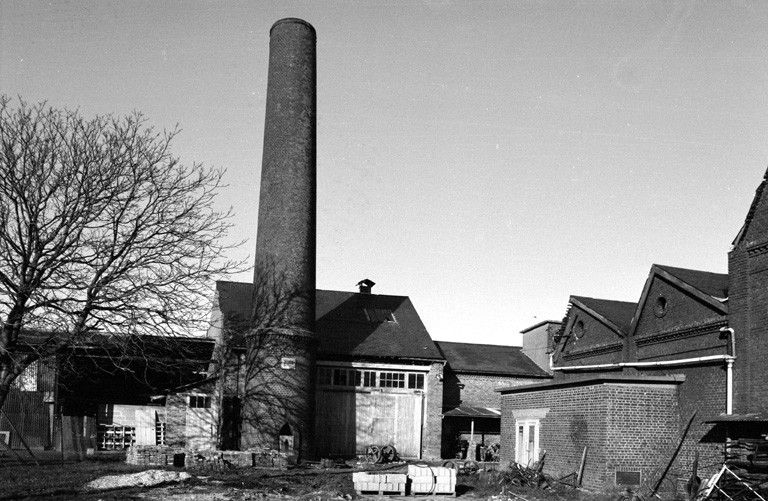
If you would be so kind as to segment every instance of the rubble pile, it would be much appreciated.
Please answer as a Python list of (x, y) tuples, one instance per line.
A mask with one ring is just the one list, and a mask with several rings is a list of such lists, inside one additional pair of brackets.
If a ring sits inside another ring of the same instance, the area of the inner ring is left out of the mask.
[(141, 466), (174, 466), (190, 468), (201, 468), (215, 470), (222, 470), (232, 468), (264, 467), (275, 468), (287, 468), (291, 462), (287, 454), (271, 449), (254, 449), (243, 451), (200, 450), (177, 448), (166, 446), (133, 445), (126, 450), (126, 463)]

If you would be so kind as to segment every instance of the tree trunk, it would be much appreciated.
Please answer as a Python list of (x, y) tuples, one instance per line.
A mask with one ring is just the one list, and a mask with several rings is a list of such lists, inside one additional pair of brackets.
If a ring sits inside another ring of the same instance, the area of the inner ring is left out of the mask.
[[(10, 389), (11, 384), (13, 379), (9, 378), (7, 382), (6, 382), (3, 377), (0, 381), (0, 410), (2, 409)], [(4, 372), (0, 370), (0, 373)]]

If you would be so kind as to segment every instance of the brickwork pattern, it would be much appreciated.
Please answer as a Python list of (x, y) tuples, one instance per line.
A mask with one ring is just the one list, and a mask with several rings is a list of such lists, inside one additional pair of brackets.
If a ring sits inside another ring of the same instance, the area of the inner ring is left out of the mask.
[(501, 402), (501, 396), (497, 389), (504, 387), (539, 383), (548, 379), (524, 378), (509, 376), (502, 376), (458, 373), (452, 378), (445, 377), (446, 385), (451, 384), (458, 385), (457, 391), (451, 391), (447, 388), (443, 389), (446, 395), (458, 395), (458, 401), (444, 402), (445, 408), (451, 408), (461, 405), (481, 407), (500, 408)]
[[(307, 458), (315, 454), (312, 449), (314, 429), (314, 388), (316, 364), (316, 341), (311, 337), (271, 332), (261, 332), (248, 338), (251, 345), (246, 363), (245, 392), (243, 400), (241, 448), (265, 448), (281, 450), (280, 435), (286, 424), (290, 428), (295, 453)], [(283, 368), (282, 359), (290, 359), (294, 364)]]
[(439, 362), (431, 364), (425, 385), (426, 395), (425, 414), (422, 427), (422, 458), (427, 459), (436, 459), (441, 457), (442, 421), (443, 389), (443, 376), (444, 368), (443, 363)]
[[(724, 315), (705, 303), (657, 276), (651, 284), (645, 305), (640, 313), (636, 333), (641, 338), (695, 324), (704, 324), (724, 319)], [(725, 343), (716, 333), (715, 336), (698, 336), (691, 338), (693, 345), (688, 340), (685, 350), (680, 350), (668, 343), (663, 343), (652, 345), (638, 351), (638, 355), (649, 357), (662, 357), (666, 354), (674, 358), (679, 358), (678, 354), (682, 351), (689, 351), (693, 348), (705, 349), (709, 347), (724, 347)], [(666, 309), (663, 316), (657, 316), (655, 311), (657, 299), (662, 297), (666, 300)], [(693, 353), (687, 353), (686, 356), (698, 356)]]
[(593, 489), (605, 489), (613, 486), (616, 470), (642, 471), (647, 476), (658, 467), (659, 458), (658, 450), (668, 445), (670, 438), (676, 436), (679, 417), (674, 386), (619, 384), (612, 383), (549, 389), (532, 392), (504, 394), (502, 398), (502, 462), (513, 461), (516, 447), (515, 412), (532, 409), (550, 409), (540, 422), (539, 451), (546, 450), (545, 472), (560, 477), (578, 470), (584, 447), (588, 445), (588, 457), (585, 465), (584, 486)]
[(580, 321), (584, 323), (584, 334), (578, 339), (566, 331), (566, 336), (561, 343), (562, 351), (556, 350), (554, 359), (555, 365), (576, 365), (622, 362), (622, 348), (599, 352), (576, 358), (572, 358), (583, 352), (588, 352), (592, 350), (599, 350), (620, 343), (623, 347), (624, 340), (614, 331), (588, 313), (574, 305), (569, 312), (568, 318), (574, 320), (570, 324)]
[(608, 384), (605, 389), (608, 407), (606, 440), (609, 445), (606, 451), (605, 476), (606, 486), (614, 486), (616, 471), (640, 471), (642, 482), (647, 484), (656, 480), (665, 466), (677, 443), (679, 419), (679, 414), (676, 399), (676, 388), (672, 386), (613, 384)]
[(748, 288), (749, 266), (748, 254), (743, 246), (737, 246), (728, 255), (729, 279), (729, 309), (728, 322), (730, 327), (734, 329), (737, 341), (737, 358), (734, 364), (734, 413), (745, 413), (753, 411), (751, 386), (750, 355), (753, 351), (754, 344), (750, 338), (748, 327), (749, 323), (749, 299)]
[(696, 451), (699, 453), (699, 476), (714, 474), (723, 458), (723, 444), (702, 442), (702, 438), (712, 430), (715, 425), (703, 423), (708, 419), (726, 412), (726, 378), (725, 369), (722, 362), (705, 366), (673, 367), (662, 370), (647, 370), (642, 373), (654, 376), (669, 374), (685, 375), (686, 382), (678, 386), (677, 397), (679, 416), (677, 431), (674, 436), (675, 444), (691, 416), (696, 412), (696, 416), (678, 458), (673, 466), (674, 473), (682, 477), (689, 476)]
[(165, 433), (167, 445), (173, 447), (184, 447), (186, 444), (186, 411), (188, 404), (186, 395), (178, 394), (168, 395), (166, 402), (166, 424)]
[[(747, 248), (732, 251), (729, 266), (732, 273), (730, 286), (733, 290), (729, 298), (729, 324), (735, 330), (737, 359), (734, 365), (736, 388), (735, 413), (768, 412), (768, 367), (765, 363), (765, 355), (768, 351), (768, 251)], [(768, 219), (768, 214), (757, 213), (756, 217)], [(768, 211), (768, 207), (761, 210)]]

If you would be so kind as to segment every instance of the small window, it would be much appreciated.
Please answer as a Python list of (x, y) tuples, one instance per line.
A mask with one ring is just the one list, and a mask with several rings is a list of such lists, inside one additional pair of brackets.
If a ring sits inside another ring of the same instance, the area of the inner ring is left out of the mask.
[(405, 388), (405, 373), (385, 372), (381, 372), (380, 377), (379, 386), (386, 388)]
[(361, 384), (365, 387), (375, 387), (376, 385), (376, 372), (374, 371), (364, 371), (363, 374), (363, 384)]
[(373, 323), (394, 322), (395, 320), (392, 311), (388, 309), (378, 308), (365, 308), (365, 314), (368, 321)]
[(654, 308), (654, 314), (658, 319), (666, 315), (668, 308), (668, 303), (665, 297), (661, 296), (657, 298)]
[(412, 374), (414, 373), (408, 375), (408, 388), (413, 389), (424, 389), (424, 374)]
[(203, 408), (207, 409), (210, 408), (210, 396), (202, 395), (189, 395), (189, 408)]

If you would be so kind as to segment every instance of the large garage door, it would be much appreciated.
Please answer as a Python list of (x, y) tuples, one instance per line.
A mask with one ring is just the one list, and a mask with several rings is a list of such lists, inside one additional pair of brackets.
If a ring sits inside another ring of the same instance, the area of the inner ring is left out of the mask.
[(316, 439), (320, 456), (351, 456), (364, 453), (367, 446), (371, 444), (383, 445), (388, 444), (394, 445), (402, 457), (416, 458), (420, 456), (422, 411), (422, 394), (339, 391), (329, 391), (321, 390), (317, 392)]

